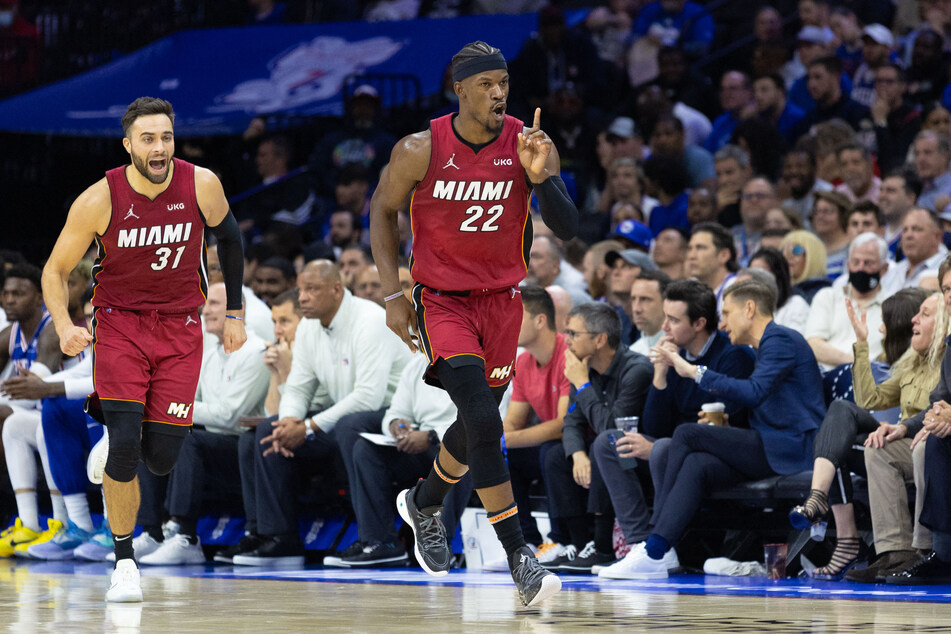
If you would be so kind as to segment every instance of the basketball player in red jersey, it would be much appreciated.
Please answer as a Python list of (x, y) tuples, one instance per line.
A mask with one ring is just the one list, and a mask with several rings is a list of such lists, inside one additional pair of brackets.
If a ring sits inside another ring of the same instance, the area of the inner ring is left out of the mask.
[[(448, 574), (451, 553), (440, 517), (444, 495), (470, 468), (474, 485), (505, 550), (522, 603), (531, 607), (560, 590), (561, 580), (542, 568), (523, 539), (500, 441), (503, 427), (497, 406), (513, 371), (522, 312), (518, 283), (525, 277), (531, 244), (530, 193), (536, 193), (542, 217), (558, 237), (569, 240), (577, 231), (577, 213), (560, 178), (558, 153), (540, 126), (540, 110), (535, 110), (533, 127), (525, 129), (520, 121), (505, 114), (510, 79), (502, 52), (481, 41), (464, 47), (452, 60), (454, 89), (459, 98), (459, 113), (432, 120), (429, 130), (407, 136), (396, 145), (371, 202), (371, 232), (373, 252), (385, 291), (387, 325), (415, 352), (413, 329), (430, 362), (426, 380), (447, 389), (460, 415), (447, 432), (429, 477), (398, 496), (397, 506), (402, 517), (414, 529), (417, 559), (426, 571), (437, 576)], [(416, 282), (412, 305), (399, 290), (397, 215), (412, 195), (410, 206), (413, 239), (411, 273)]]
[[(202, 353), (202, 336), (199, 314), (207, 288), (204, 259), (204, 235), (206, 226), (216, 237), (227, 289), (227, 316), (223, 340), (226, 353), (239, 349), (246, 339), (241, 313), (243, 262), (240, 234), (219, 181), (211, 171), (174, 158), (173, 107), (166, 101), (143, 96), (131, 104), (122, 119), (124, 145), (132, 164), (114, 169), (76, 198), (42, 275), (44, 297), (65, 354), (74, 356), (92, 341), (95, 391), (87, 401), (87, 411), (102, 418), (108, 431), (109, 449), (102, 486), (115, 543), (116, 565), (105, 600), (120, 602), (143, 601), (131, 539), (140, 502), (136, 471), (140, 458), (156, 475), (170, 472), (192, 421), (191, 409), (197, 385)], [(95, 239), (99, 254), (93, 270), (95, 311), (91, 333), (72, 323), (67, 308), (67, 276)]]

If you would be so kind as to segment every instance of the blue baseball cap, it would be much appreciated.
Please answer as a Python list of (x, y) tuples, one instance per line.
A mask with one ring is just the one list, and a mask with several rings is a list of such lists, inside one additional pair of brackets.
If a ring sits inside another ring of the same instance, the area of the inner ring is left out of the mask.
[(628, 219), (621, 222), (616, 229), (611, 235), (617, 237), (623, 238), (630, 241), (635, 244), (641, 246), (645, 250), (649, 250), (653, 236), (651, 230), (644, 224), (635, 220)]

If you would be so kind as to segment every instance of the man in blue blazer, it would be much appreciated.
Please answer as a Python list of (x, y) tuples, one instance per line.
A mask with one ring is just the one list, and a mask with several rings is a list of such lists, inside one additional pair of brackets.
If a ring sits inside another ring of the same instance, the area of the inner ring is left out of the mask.
[(680, 538), (710, 489), (780, 474), (790, 474), (811, 468), (814, 436), (825, 414), (821, 375), (813, 351), (798, 332), (774, 323), (772, 317), (775, 300), (773, 291), (759, 281), (745, 281), (734, 284), (725, 291), (720, 325), (734, 345), (751, 345), (756, 351), (756, 365), (748, 379), (733, 378), (685, 360), (673, 346), (663, 345), (652, 349), (652, 353), (664, 357), (680, 376), (692, 379), (705, 391), (747, 407), (750, 413), (750, 429), (701, 425), (682, 425), (677, 428), (671, 441), (663, 487), (655, 500), (654, 528), (647, 541), (634, 547), (629, 553), (628, 578), (653, 579), (668, 577), (663, 557)]

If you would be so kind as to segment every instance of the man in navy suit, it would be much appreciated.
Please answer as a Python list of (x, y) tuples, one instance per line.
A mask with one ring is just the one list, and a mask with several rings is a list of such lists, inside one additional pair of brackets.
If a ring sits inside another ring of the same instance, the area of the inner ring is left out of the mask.
[(814, 436), (825, 414), (822, 381), (814, 354), (805, 339), (798, 332), (774, 323), (772, 317), (775, 298), (773, 291), (758, 281), (745, 281), (732, 285), (725, 292), (720, 324), (734, 345), (749, 345), (756, 349), (756, 365), (748, 379), (733, 378), (685, 360), (672, 345), (664, 344), (652, 349), (652, 353), (662, 357), (683, 377), (692, 379), (706, 392), (747, 407), (750, 413), (750, 429), (701, 425), (681, 425), (676, 428), (670, 446), (663, 486), (656, 497), (652, 533), (645, 543), (636, 545), (626, 557), (631, 559), (628, 578), (647, 579), (667, 578), (664, 555), (676, 544), (711, 488), (810, 469)]

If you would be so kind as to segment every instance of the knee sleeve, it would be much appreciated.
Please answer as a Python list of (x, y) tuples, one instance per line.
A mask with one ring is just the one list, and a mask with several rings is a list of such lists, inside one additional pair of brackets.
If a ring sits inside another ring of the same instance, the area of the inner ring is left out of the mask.
[(148, 427), (142, 437), (142, 454), (145, 464), (153, 474), (163, 476), (170, 473), (178, 457), (181, 448), (187, 435), (163, 433)]
[(141, 457), (141, 440), (142, 416), (141, 412), (126, 411), (104, 412), (109, 436), (109, 450), (104, 474), (116, 482), (130, 482), (135, 479), (137, 467)]
[[(484, 369), (480, 365), (472, 364), (455, 367), (441, 359), (436, 366), (439, 379), (457, 407), (465, 432), (465, 464), (469, 465), (475, 488), (479, 489), (498, 485), (510, 480), (501, 449), (502, 420), (498, 410), (496, 395), (486, 382)], [(453, 457), (460, 460), (456, 452), (461, 450), (459, 441), (461, 436), (458, 429), (451, 434), (447, 431), (450, 445), (444, 445)], [(460, 420), (452, 426), (458, 428)]]
[(460, 416), (445, 433), (442, 439), (442, 445), (453, 458), (461, 464), (468, 465), (468, 456), (465, 426)]
[(467, 454), (475, 488), (480, 489), (499, 485), (509, 480), (509, 475), (501, 449), (500, 441), (502, 433), (501, 419), (493, 396), (487, 391), (470, 396), (464, 419), (466, 423)]

